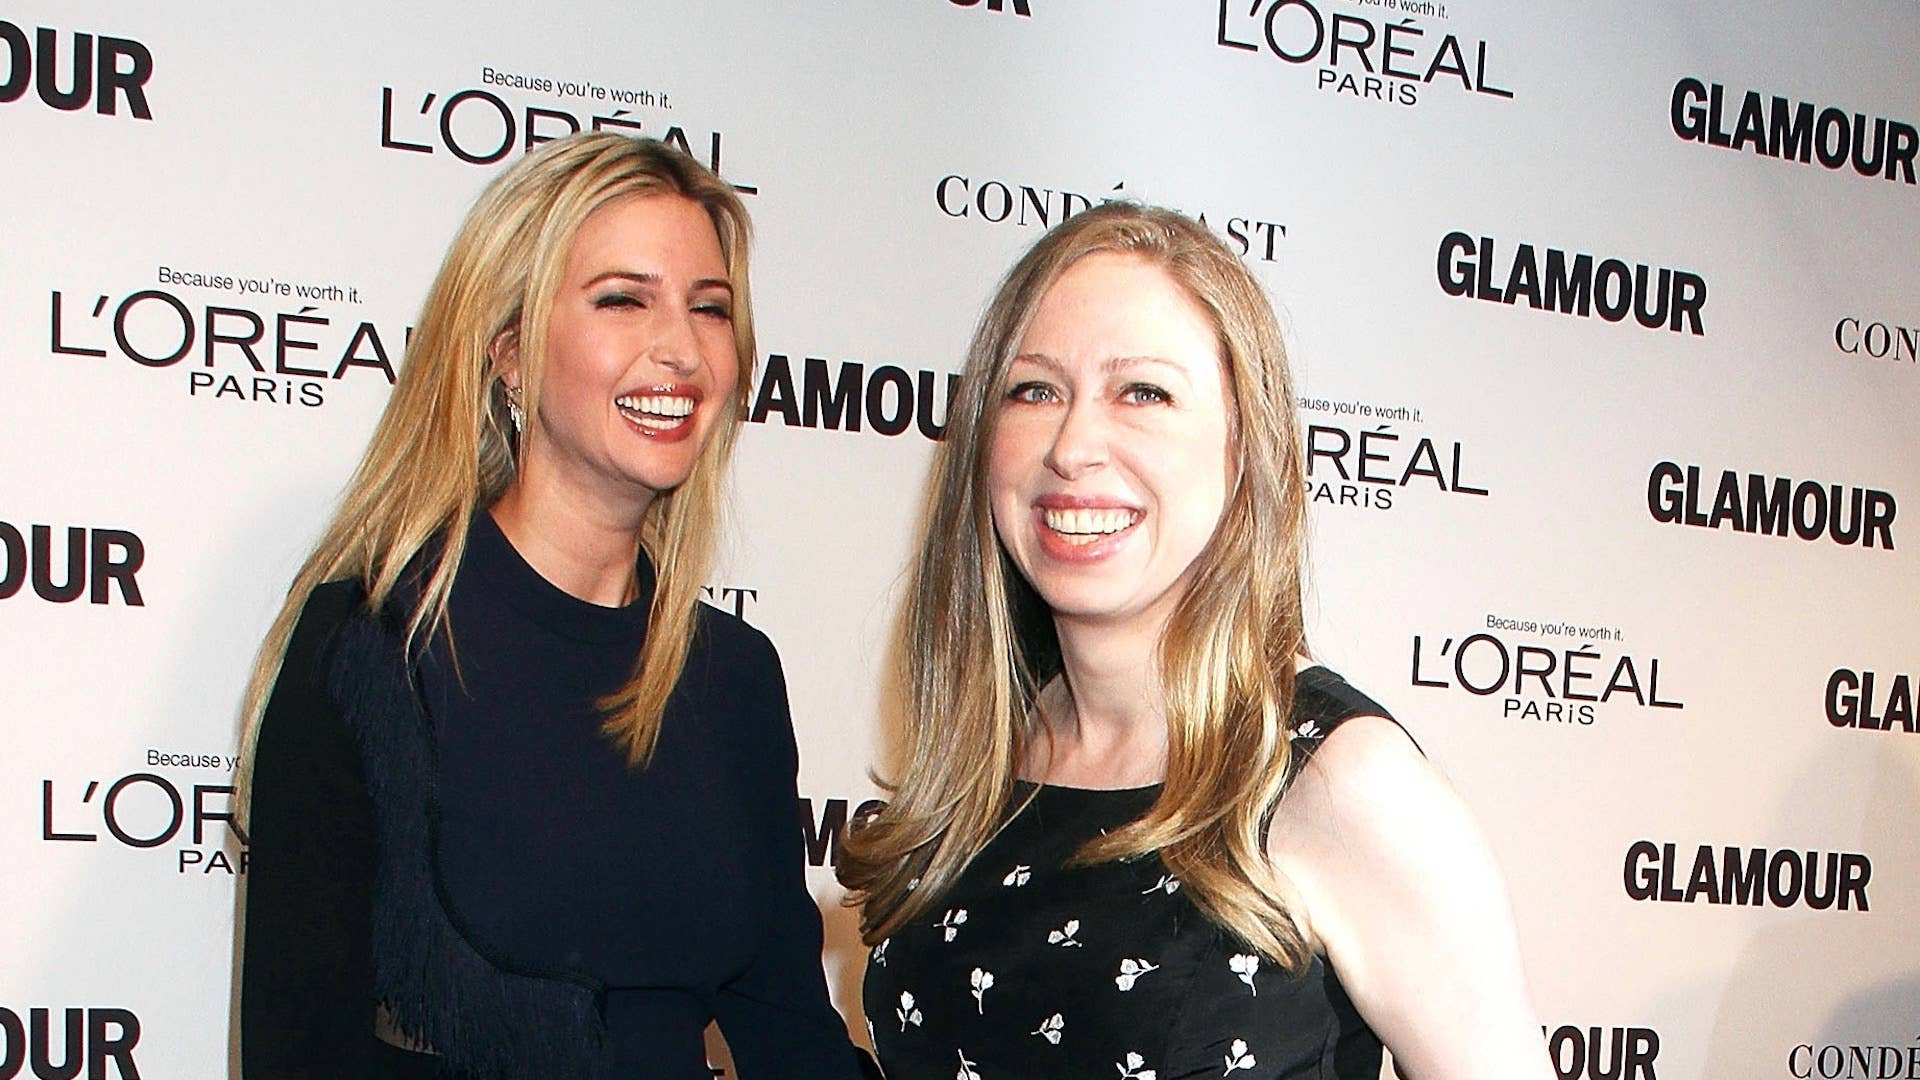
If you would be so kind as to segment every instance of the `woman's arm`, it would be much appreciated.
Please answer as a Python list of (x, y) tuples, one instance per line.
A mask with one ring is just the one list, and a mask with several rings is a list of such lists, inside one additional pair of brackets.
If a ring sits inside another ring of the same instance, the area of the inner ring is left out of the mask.
[(758, 787), (767, 796), (759, 803), (773, 841), (763, 927), (754, 960), (742, 974), (719, 989), (714, 1005), (718, 1021), (743, 1080), (793, 1076), (835, 1080), (858, 1080), (871, 1065), (850, 1043), (844, 1023), (829, 999), (821, 964), (822, 928), (820, 913), (807, 888), (797, 786), (797, 750), (780, 663), (770, 641), (754, 633), (755, 662), (745, 667), (767, 682), (761, 729)]
[(349, 589), (325, 585), (311, 597), (290, 641), (286, 658), (262, 720), (255, 757), (251, 797), (240, 1020), (243, 1076), (248, 1080), (366, 1077), (374, 1016), (369, 928), (372, 867), (371, 813), (352, 736), (326, 699), (323, 674), (327, 639), (357, 603)]
[(1398, 725), (1380, 716), (1360, 716), (1335, 727), (1284, 797), (1269, 834), (1269, 852), (1299, 893), (1330, 964), (1369, 1024), (1388, 1047), (1402, 1076), (1423, 1080), (1547, 1080), (1551, 1074), (1539, 1024), (1529, 1000), (1508, 898), (1493, 856), (1465, 806)]

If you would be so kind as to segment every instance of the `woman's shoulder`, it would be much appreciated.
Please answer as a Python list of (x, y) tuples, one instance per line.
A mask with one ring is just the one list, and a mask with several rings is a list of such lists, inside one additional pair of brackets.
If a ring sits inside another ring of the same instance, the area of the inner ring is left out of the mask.
[(1295, 712), (1303, 718), (1338, 719), (1354, 715), (1391, 716), (1383, 705), (1354, 686), (1338, 673), (1322, 664), (1313, 663), (1297, 671), (1295, 686)]
[(303, 628), (318, 630), (335, 628), (366, 608), (366, 590), (358, 578), (344, 578), (321, 583), (310, 591), (304, 602), (296, 633)]
[(355, 620), (366, 613), (366, 593), (360, 582), (351, 578), (322, 583), (311, 590), (306, 597), (289, 639), (282, 663), (282, 680), (293, 677), (318, 685), (324, 683), (328, 656), (343, 630)]
[(1293, 774), (1270, 825), (1270, 847), (1313, 847), (1317, 838), (1338, 835), (1350, 842), (1388, 841), (1409, 817), (1417, 817), (1451, 798), (1451, 791), (1411, 734), (1383, 705), (1325, 666), (1304, 667), (1297, 675), (1291, 737), (1294, 753)]
[(1268, 838), (1270, 852), (1318, 863), (1330, 858), (1339, 863), (1381, 870), (1385, 864), (1402, 864), (1419, 853), (1448, 849), (1455, 838), (1448, 835), (1465, 821), (1458, 794), (1398, 720), (1340, 679), (1338, 689), (1329, 684), (1339, 676), (1302, 673), (1304, 682), (1316, 683), (1315, 695), (1348, 699), (1340, 710), (1319, 713), (1298, 711), (1296, 734), (1311, 727), (1311, 734), (1296, 739), (1297, 768), (1271, 821)]
[(1397, 732), (1403, 742), (1420, 752), (1417, 743), (1385, 706), (1350, 683), (1339, 674), (1321, 664), (1304, 667), (1297, 673), (1289, 737), (1302, 766), (1319, 751), (1335, 731), (1356, 725), (1360, 728), (1387, 728)]
[(776, 711), (785, 716), (787, 688), (781, 660), (770, 635), (738, 616), (704, 603), (695, 605), (696, 630), (682, 672), (682, 686), (714, 706), (744, 713), (750, 720)]
[(1326, 666), (1315, 663), (1301, 668), (1296, 676), (1290, 736), (1296, 757), (1294, 788), (1303, 782), (1342, 793), (1343, 798), (1391, 796), (1393, 787), (1405, 780), (1407, 771), (1431, 772), (1431, 766), (1415, 739), (1384, 705)]
[(693, 648), (709, 653), (716, 659), (744, 665), (746, 673), (777, 678), (780, 674), (780, 662), (777, 650), (769, 636), (738, 615), (725, 611), (710, 603), (695, 604), (696, 631)]
[(787, 687), (780, 659), (769, 635), (737, 616), (704, 603), (696, 605), (696, 632), (681, 674), (682, 707), (704, 712), (703, 725), (710, 731), (729, 733), (743, 753), (741, 760), (768, 777), (791, 777), (798, 764), (798, 748), (789, 708)]
[(1346, 716), (1320, 734), (1310, 758), (1302, 766), (1294, 786), (1315, 785), (1336, 796), (1343, 810), (1386, 809), (1415, 797), (1440, 776), (1408, 733), (1397, 721), (1381, 713), (1362, 713)]
[(345, 631), (366, 613), (365, 593), (357, 580), (341, 580), (316, 586), (306, 597), (290, 637), (260, 721), (255, 763), (256, 786), (275, 787), (287, 784), (286, 772), (324, 770), (346, 775), (357, 772), (351, 732), (342, 719), (331, 689), (332, 667)]

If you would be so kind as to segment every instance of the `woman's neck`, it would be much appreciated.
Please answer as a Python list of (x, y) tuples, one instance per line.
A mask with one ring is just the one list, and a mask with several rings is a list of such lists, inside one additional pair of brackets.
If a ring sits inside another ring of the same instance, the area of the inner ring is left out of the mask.
[(550, 485), (523, 482), (519, 477), (488, 511), (520, 556), (552, 585), (579, 599), (606, 607), (621, 607), (635, 600), (639, 588), (636, 568), (640, 547), (640, 513), (611, 513), (582, 500), (566, 497), (566, 493)]
[[(1051, 755), (1040, 764), (1048, 782), (1090, 787), (1129, 787), (1157, 782), (1164, 778), (1166, 746), (1166, 705), (1158, 652), (1159, 628), (1087, 625), (1058, 620), (1056, 625), (1062, 652), (1063, 674), (1042, 690), (1038, 705), (1051, 740)], [(1049, 751), (1044, 745), (1036, 750), (1044, 756)]]

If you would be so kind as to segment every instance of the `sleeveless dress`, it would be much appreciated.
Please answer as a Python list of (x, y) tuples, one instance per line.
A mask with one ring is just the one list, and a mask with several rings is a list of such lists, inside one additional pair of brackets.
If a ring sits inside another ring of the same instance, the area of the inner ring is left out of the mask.
[[(1069, 869), (1064, 864), (1086, 840), (1145, 815), (1161, 789), (1092, 790), (1045, 785), (967, 867), (951, 891), (913, 923), (877, 945), (869, 956), (863, 997), (871, 1038), (889, 1080), (1030, 1080), (1043, 1077), (1166, 1080), (1204, 1077), (1279, 1080), (1378, 1077), (1383, 1049), (1321, 957), (1297, 974), (1284, 971), (1205, 918), (1158, 857)], [(1386, 715), (1383, 709), (1325, 668), (1313, 666), (1299, 674), (1292, 736), (1295, 754), (1308, 755), (1341, 722), (1355, 715)], [(1015, 806), (1035, 787), (1019, 782)]]

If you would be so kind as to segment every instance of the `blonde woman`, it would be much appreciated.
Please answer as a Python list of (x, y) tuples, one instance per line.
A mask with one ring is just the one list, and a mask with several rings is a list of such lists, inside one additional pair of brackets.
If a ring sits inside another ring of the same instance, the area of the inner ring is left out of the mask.
[(1377, 1077), (1384, 1041), (1405, 1075), (1426, 1080), (1548, 1077), (1548, 1063), (1527, 994), (1502, 883), (1469, 817), (1405, 733), (1371, 700), (1306, 657), (1301, 608), (1305, 492), (1292, 392), (1276, 321), (1258, 283), (1206, 228), (1168, 211), (1111, 203), (1058, 225), (1010, 271), (976, 334), (939, 459), (908, 611), (910, 682), (903, 769), (887, 809), (853, 836), (840, 875), (856, 893), (871, 954), (864, 991), (871, 1035), (890, 1080)]
[(245, 1077), (709, 1078), (701, 1032), (717, 1017), (744, 1077), (859, 1077), (858, 1059), (824, 991), (818, 914), (804, 887), (795, 806), (796, 753), (778, 658), (762, 634), (696, 601), (707, 573), (720, 489), (755, 351), (748, 301), (746, 211), (728, 186), (687, 156), (655, 142), (587, 134), (542, 147), (493, 181), (466, 218), (431, 289), (394, 393), (336, 515), (297, 578), (264, 647), (248, 694), (250, 855), (240, 1031)]

